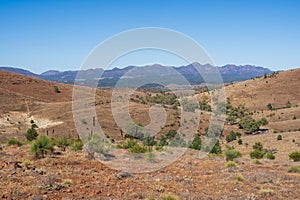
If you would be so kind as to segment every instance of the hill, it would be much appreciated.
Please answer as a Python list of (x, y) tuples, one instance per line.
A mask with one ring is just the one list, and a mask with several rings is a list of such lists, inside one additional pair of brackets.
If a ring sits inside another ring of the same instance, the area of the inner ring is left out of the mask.
[[(290, 152), (299, 150), (300, 141), (299, 120), (299, 85), (300, 69), (295, 69), (225, 86), (226, 94), (230, 103), (234, 106), (243, 104), (254, 119), (267, 118), (269, 124), (263, 127), (271, 131), (264, 134), (250, 135), (241, 134), (242, 145), (236, 140), (229, 142), (221, 138), (220, 143), (223, 154), (217, 155), (211, 154), (203, 159), (199, 159), (199, 151), (189, 149), (174, 162), (153, 172), (145, 173), (134, 173), (141, 163), (146, 162), (145, 167), (156, 165), (161, 161), (157, 154), (175, 156), (177, 147), (167, 149), (156, 146), (152, 147), (152, 151), (142, 154), (131, 154), (128, 149), (119, 147), (109, 159), (114, 159), (118, 154), (133, 155), (136, 162), (131, 167), (132, 173), (109, 168), (106, 161), (99, 162), (89, 155), (87, 149), (74, 151), (72, 144), (64, 149), (58, 146), (54, 146), (54, 153), (38, 159), (28, 152), (31, 143), (18, 147), (17, 145), (7, 146), (6, 141), (14, 137), (24, 141), (24, 135), (32, 119), (37, 125), (38, 134), (48, 134), (56, 142), (59, 137), (78, 138), (73, 119), (72, 104), (73, 85), (56, 83), (0, 70), (0, 142), (0, 153), (1, 199), (80, 199), (84, 198), (115, 199), (162, 199), (170, 194), (181, 199), (255, 199), (296, 199), (299, 195), (299, 171), (297, 174), (297, 163), (289, 159)], [(180, 107), (176, 106), (176, 98), (167, 92), (163, 93), (156, 93), (140, 89), (132, 93), (129, 104), (129, 111), (134, 121), (144, 125), (151, 123), (149, 110), (153, 105), (161, 103), (166, 112), (167, 118), (166, 124), (161, 129), (157, 137), (164, 135), (170, 130), (178, 129), (180, 118), (185, 116), (180, 116)], [(91, 107), (95, 105), (97, 118), (105, 132), (110, 139), (115, 141), (114, 145), (122, 145), (124, 140), (120, 134), (120, 130), (115, 123), (111, 110), (111, 90), (97, 90), (95, 101), (88, 98), (82, 100)], [(249, 154), (253, 150), (252, 146), (257, 142), (261, 142), (268, 153), (273, 153), (276, 159), (252, 159)], [(195, 110), (199, 114), (200, 122), (198, 132), (203, 135), (210, 122), (211, 111)], [(242, 157), (234, 159), (234, 163), (227, 163), (225, 156), (228, 145), (241, 153)], [(93, 119), (88, 115), (84, 115), (86, 120), (81, 123), (86, 125), (86, 131), (90, 133)], [(243, 132), (237, 126), (225, 123), (225, 136), (231, 130)], [(92, 88), (76, 86), (83, 90), (82, 96), (87, 97)], [(193, 125), (197, 119), (185, 120), (188, 125)], [(131, 157), (118, 164), (123, 166), (130, 161)], [(208, 92), (201, 92), (196, 95), (200, 98)], [(281, 132), (282, 140), (277, 139), (279, 134), (274, 131)], [(270, 103), (273, 109), (266, 105)]]

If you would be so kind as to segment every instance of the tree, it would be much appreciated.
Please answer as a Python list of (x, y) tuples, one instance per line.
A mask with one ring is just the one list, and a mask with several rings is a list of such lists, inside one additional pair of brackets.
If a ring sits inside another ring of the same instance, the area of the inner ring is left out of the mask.
[(238, 122), (238, 126), (246, 131), (246, 133), (250, 134), (259, 130), (260, 126), (260, 121), (257, 121), (249, 116), (245, 117)]
[(31, 128), (28, 129), (25, 135), (25, 136), (28, 141), (32, 141), (36, 139), (38, 136), (38, 134), (33, 125), (32, 124)]
[(202, 142), (200, 136), (196, 135), (190, 145), (191, 150), (192, 149), (199, 150), (201, 149), (201, 147)]

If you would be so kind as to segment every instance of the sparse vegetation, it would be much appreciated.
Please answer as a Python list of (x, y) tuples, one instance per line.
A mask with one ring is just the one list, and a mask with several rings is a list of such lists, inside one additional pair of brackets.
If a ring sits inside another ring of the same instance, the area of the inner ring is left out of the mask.
[(254, 149), (254, 150), (250, 152), (250, 156), (253, 160), (253, 158), (259, 159), (263, 158), (264, 154), (263, 152), (257, 149)]
[(289, 154), (289, 158), (295, 162), (299, 162), (300, 160), (300, 152), (296, 151), (293, 152)]
[(225, 153), (226, 159), (228, 161), (233, 161), (235, 158), (242, 157), (242, 156), (241, 152), (240, 152), (236, 150), (232, 147), (227, 147), (227, 149)]
[(288, 170), (289, 173), (300, 173), (300, 165), (296, 166), (291, 166)]
[(228, 168), (233, 168), (237, 167), (237, 164), (236, 163), (232, 161), (229, 161), (224, 165)]
[(11, 146), (12, 145), (22, 146), (24, 144), (22, 142), (15, 138), (12, 138), (8, 140), (7, 145)]

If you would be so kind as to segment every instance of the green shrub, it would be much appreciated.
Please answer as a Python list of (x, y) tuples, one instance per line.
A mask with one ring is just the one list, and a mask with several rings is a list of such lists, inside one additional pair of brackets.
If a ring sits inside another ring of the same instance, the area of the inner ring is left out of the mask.
[(23, 144), (23, 143), (15, 138), (12, 138), (8, 140), (7, 145), (9, 146), (13, 145), (22, 146)]
[(242, 156), (241, 152), (237, 151), (234, 149), (227, 149), (225, 153), (226, 159), (227, 161), (231, 161), (236, 158), (241, 157), (242, 157)]
[(122, 148), (127, 149), (132, 147), (136, 145), (137, 143), (138, 142), (134, 139), (128, 139), (123, 142), (124, 143), (119, 144), (119, 147)]
[(222, 151), (221, 146), (219, 140), (217, 140), (215, 144), (211, 150), (210, 153), (218, 154), (222, 154)]
[(28, 129), (25, 135), (25, 136), (28, 141), (32, 141), (36, 139), (38, 136), (38, 134), (34, 127), (32, 125), (32, 127)]
[(153, 146), (157, 144), (157, 143), (154, 139), (154, 138), (150, 136), (146, 136), (143, 140), (143, 144), (146, 146)]
[(234, 176), (233, 179), (239, 181), (243, 181), (244, 179), (244, 177), (240, 174), (238, 174)]
[(288, 172), (293, 173), (300, 173), (300, 165), (298, 166), (293, 166), (289, 168)]
[(263, 152), (257, 149), (254, 149), (254, 150), (250, 152), (250, 156), (253, 160), (253, 158), (259, 159), (263, 158), (264, 154)]
[(35, 154), (36, 157), (40, 157), (40, 155), (43, 159), (45, 155), (46, 154), (53, 151), (53, 144), (51, 140), (47, 136), (43, 135), (42, 135), (36, 139), (31, 145), (30, 147), (30, 151)]
[(261, 142), (257, 142), (252, 146), (254, 150), (256, 149), (260, 151), (262, 151), (263, 147), (262, 143)]
[(282, 135), (278, 135), (277, 138), (277, 140), (282, 140)]
[(69, 146), (69, 143), (66, 137), (61, 137), (60, 139), (56, 141), (57, 148), (58, 147), (63, 149), (64, 152), (67, 146)]
[(178, 134), (176, 130), (170, 130), (166, 133), (166, 137), (169, 139), (172, 139), (173, 138)]
[(230, 133), (225, 137), (227, 138), (225, 138), (227, 142), (230, 142), (236, 140), (237, 136), (235, 132), (234, 131), (230, 131)]
[(83, 144), (81, 140), (79, 139), (80, 140), (75, 139), (77, 140), (73, 140), (71, 143), (71, 147), (73, 151), (77, 151), (82, 150), (83, 146)]
[(296, 151), (293, 152), (289, 154), (289, 158), (295, 162), (299, 162), (300, 160), (300, 152)]
[(244, 144), (243, 143), (242, 139), (240, 138), (239, 137), (238, 144), (240, 145)]
[(178, 198), (176, 196), (172, 195), (168, 194), (170, 195), (164, 195), (162, 198), (162, 200), (178, 200)]
[(197, 135), (197, 137), (196, 135), (190, 145), (191, 150), (192, 149), (199, 150), (201, 149), (201, 147), (202, 142), (200, 136)]
[(266, 158), (272, 160), (276, 159), (275, 158), (274, 154), (270, 153), (267, 153), (263, 156)]
[(158, 146), (159, 145), (160, 146), (164, 146), (168, 145), (167, 138), (164, 136), (163, 135), (160, 139)]
[(237, 164), (236, 163), (232, 161), (229, 161), (224, 165), (228, 168), (233, 168), (237, 167)]
[(129, 152), (134, 153), (145, 153), (150, 150), (148, 149), (147, 148), (147, 147), (143, 145), (141, 145), (137, 143), (135, 145), (129, 148), (128, 149)]
[(173, 139), (172, 138), (169, 145), (175, 147), (186, 147), (187, 145), (185, 141), (180, 135), (180, 134), (177, 133)]

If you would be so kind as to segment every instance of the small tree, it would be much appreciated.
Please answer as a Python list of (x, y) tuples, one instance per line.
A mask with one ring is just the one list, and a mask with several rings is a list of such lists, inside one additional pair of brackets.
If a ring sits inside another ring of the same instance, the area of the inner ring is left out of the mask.
[(32, 126), (32, 127), (28, 129), (25, 135), (25, 136), (28, 141), (32, 141), (36, 139), (38, 136), (38, 134), (33, 125)]
[(37, 138), (37, 140), (32, 143), (30, 147), (30, 151), (35, 154), (36, 157), (42, 156), (40, 157), (44, 158), (45, 154), (53, 151), (53, 144), (50, 139), (46, 136), (45, 135), (41, 135), (41, 136)]

